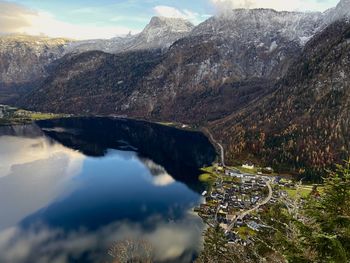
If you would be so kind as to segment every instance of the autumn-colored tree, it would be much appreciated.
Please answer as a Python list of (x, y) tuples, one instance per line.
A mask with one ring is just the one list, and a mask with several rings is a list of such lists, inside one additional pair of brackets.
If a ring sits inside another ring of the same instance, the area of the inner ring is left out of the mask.
[(127, 239), (117, 242), (113, 243), (113, 244), (107, 253), (113, 258), (113, 263), (153, 263), (153, 249), (151, 245), (146, 241), (142, 240)]

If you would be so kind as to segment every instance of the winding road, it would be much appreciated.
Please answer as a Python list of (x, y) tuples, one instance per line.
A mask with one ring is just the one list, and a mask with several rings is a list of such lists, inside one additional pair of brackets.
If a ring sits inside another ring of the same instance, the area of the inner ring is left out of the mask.
[[(246, 216), (252, 213), (257, 210), (262, 206), (266, 204), (271, 200), (273, 193), (273, 191), (271, 185), (272, 180), (270, 180), (266, 182), (266, 186), (268, 187), (269, 191), (269, 193), (267, 197), (255, 207), (249, 210), (245, 211), (233, 220), (226, 230), (226, 233), (232, 230), (233, 226), (234, 227), (238, 220), (241, 220)], [(224, 147), (216, 140), (215, 139), (211, 133), (207, 128), (203, 128), (204, 132), (208, 134), (211, 141), (218, 146), (220, 150), (221, 162), (223, 167), (226, 167), (225, 162), (225, 158)], [(215, 221), (217, 221), (217, 215), (220, 209), (221, 205), (220, 204), (217, 208), (215, 216)]]
[(268, 187), (269, 191), (269, 193), (267, 197), (261, 202), (256, 206), (253, 208), (249, 210), (245, 211), (233, 220), (229, 226), (228, 227), (226, 231), (226, 233), (230, 232), (237, 222), (239, 220), (241, 220), (246, 216), (252, 213), (257, 210), (262, 206), (266, 204), (271, 200), (273, 192), (272, 189), (271, 184), (271, 180), (270, 180), (266, 182), (266, 186)]
[(225, 158), (224, 147), (216, 140), (215, 139), (209, 130), (210, 129), (204, 128), (203, 129), (209, 136), (211, 141), (219, 147), (220, 151), (221, 162), (223, 167), (226, 167), (225, 162)]

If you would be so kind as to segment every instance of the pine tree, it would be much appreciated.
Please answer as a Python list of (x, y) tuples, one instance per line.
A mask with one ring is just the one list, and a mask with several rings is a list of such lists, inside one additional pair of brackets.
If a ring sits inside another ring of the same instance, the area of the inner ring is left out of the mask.
[(219, 263), (234, 262), (230, 261), (228, 253), (229, 249), (228, 248), (228, 242), (224, 232), (222, 228), (217, 224), (213, 227), (209, 227), (205, 232), (204, 237), (204, 247), (202, 252), (197, 260), (197, 263)]
[(271, 206), (265, 216), (265, 222), (274, 217), (274, 231), (268, 229), (264, 232), (260, 232), (258, 238), (261, 242), (256, 244), (256, 251), (260, 250), (261, 257), (265, 257), (267, 253), (279, 254), (284, 256), (286, 262), (297, 263), (307, 263), (311, 262), (324, 263), (346, 263), (350, 262), (350, 162), (346, 162), (344, 166), (337, 166), (336, 172), (330, 172), (328, 176), (324, 179), (323, 189), (314, 189), (313, 194), (310, 195), (305, 204), (299, 207), (298, 212), (298, 216), (294, 217), (279, 205)]
[(264, 258), (265, 262), (316, 263), (350, 263), (350, 160), (344, 166), (339, 165), (335, 172), (330, 172), (328, 176), (324, 179), (324, 186), (320, 189), (313, 188), (313, 194), (310, 195), (303, 205), (300, 202), (296, 215), (288, 210), (284, 203), (275, 204), (270, 207), (260, 216), (270, 227), (262, 230), (254, 238), (255, 242), (252, 247), (233, 248), (228, 246), (224, 232), (218, 225), (208, 229), (205, 235), (204, 249), (197, 262), (202, 263), (255, 262), (262, 262), (259, 260)]
[(305, 214), (308, 219), (304, 228), (303, 237), (312, 249), (317, 252), (319, 262), (350, 262), (350, 162), (346, 162), (345, 166), (338, 166), (336, 171), (329, 174), (324, 180), (324, 189), (319, 198), (315, 199), (310, 199), (307, 204), (305, 210)]

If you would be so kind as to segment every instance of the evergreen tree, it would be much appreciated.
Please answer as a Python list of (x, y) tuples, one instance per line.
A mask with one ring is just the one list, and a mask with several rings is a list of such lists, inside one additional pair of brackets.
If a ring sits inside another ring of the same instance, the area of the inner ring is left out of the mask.
[(319, 198), (310, 198), (305, 208), (305, 213), (307, 220), (303, 227), (302, 237), (308, 242), (306, 242), (317, 254), (317, 261), (322, 262), (350, 262), (350, 162), (346, 162), (345, 166), (338, 166), (336, 171), (329, 174), (324, 180), (324, 189)]
[(213, 227), (209, 227), (205, 232), (204, 237), (204, 247), (202, 252), (197, 260), (197, 263), (219, 263), (234, 262), (229, 260), (228, 246), (228, 242), (224, 232), (222, 228), (217, 224)]
[[(336, 172), (330, 172), (328, 176), (324, 179), (324, 185), (323, 190), (319, 191), (314, 190), (317, 194), (311, 194), (304, 205), (300, 209), (300, 213), (297, 220), (287, 215), (283, 220), (285, 227), (279, 227), (278, 231), (269, 239), (270, 243), (275, 243), (275, 247), (278, 248), (277, 244), (281, 244), (279, 252), (284, 255), (288, 262), (297, 263), (307, 263), (311, 262), (330, 263), (346, 263), (350, 262), (350, 162), (346, 162), (344, 166), (337, 166)], [(277, 217), (281, 221), (283, 217), (281, 215)]]
[(350, 160), (342, 166), (338, 165), (336, 171), (330, 173), (324, 180), (324, 186), (320, 189), (314, 188), (311, 195), (304, 202), (300, 202), (296, 205), (297, 209), (288, 209), (286, 203), (282, 202), (272, 205), (259, 215), (260, 217), (269, 227), (263, 229), (253, 238), (255, 242), (253, 246), (242, 247), (228, 247), (224, 232), (218, 225), (208, 229), (205, 235), (205, 239), (204, 250), (198, 259), (198, 263), (254, 262), (322, 263), (350, 263)]

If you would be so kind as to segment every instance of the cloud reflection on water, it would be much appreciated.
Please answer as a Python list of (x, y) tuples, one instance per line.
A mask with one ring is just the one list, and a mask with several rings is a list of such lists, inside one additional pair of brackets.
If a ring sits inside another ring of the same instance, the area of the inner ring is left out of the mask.
[(66, 188), (66, 182), (71, 178), (80, 173), (82, 166), (85, 157), (81, 154), (66, 148), (61, 145), (51, 142), (44, 137), (36, 138), (23, 138), (7, 136), (1, 136), (0, 141), (0, 206), (2, 210), (7, 212), (1, 214), (0, 229), (13, 225), (29, 214), (45, 206), (58, 197), (73, 190), (73, 184)]
[[(163, 262), (190, 262), (201, 241), (202, 222), (199, 218), (186, 212), (190, 207), (198, 202), (198, 194), (189, 189), (185, 184), (177, 182), (163, 167), (146, 158), (140, 158), (137, 153), (128, 151), (108, 150), (105, 156), (97, 158), (87, 156), (40, 135), (32, 138), (9, 136), (0, 136), (0, 208), (3, 212), (0, 219), (0, 263), (30, 263), (107, 262), (112, 259), (106, 253), (112, 242), (128, 238), (144, 239), (151, 243), (154, 249), (156, 260)], [(106, 221), (96, 222), (93, 228), (86, 227), (90, 221), (100, 220), (101, 215)], [(28, 219), (29, 224), (22, 224), (24, 219)], [(74, 224), (77, 222), (84, 223), (85, 226)], [(63, 224), (73, 224), (72, 228)], [(67, 222), (70, 215), (74, 217)], [(169, 218), (175, 220), (170, 222)]]
[(151, 179), (152, 183), (157, 186), (167, 186), (176, 182), (172, 176), (168, 174), (166, 170), (161, 166), (148, 159), (142, 159), (143, 164), (145, 165), (153, 176)]
[[(89, 255), (85, 258), (86, 262), (102, 262), (113, 259), (108, 256), (107, 252), (112, 242), (129, 238), (147, 240), (152, 246), (155, 252), (155, 260), (167, 262), (177, 258), (176, 262), (190, 262), (192, 257), (192, 253), (185, 253), (190, 250), (195, 251), (199, 251), (196, 244), (200, 244), (200, 239), (202, 227), (202, 222), (196, 217), (188, 214), (185, 218), (180, 221), (174, 222), (166, 222), (159, 218), (155, 217), (148, 219), (154, 226), (153, 230), (145, 229), (139, 224), (127, 222), (117, 222), (103, 227), (94, 232), (90, 232), (83, 229), (68, 232), (60, 229), (50, 229), (43, 225), (38, 225), (30, 229), (25, 230), (17, 227), (10, 228), (0, 232), (0, 262), (22, 263), (37, 262), (56, 262), (65, 263), (70, 262), (74, 259), (81, 258), (86, 251), (90, 251)], [(180, 261), (177, 260), (182, 257)]]

